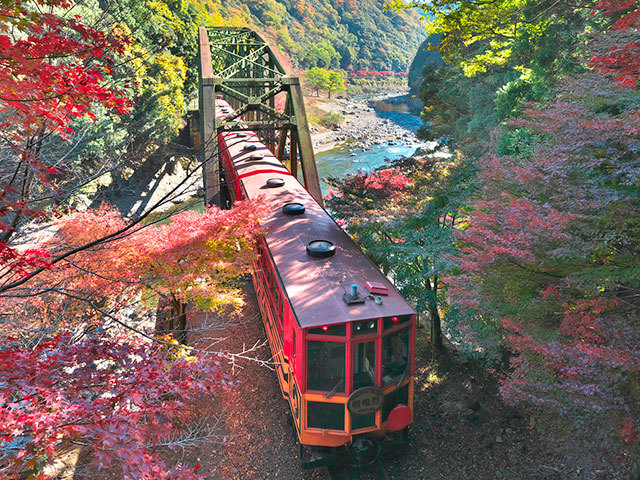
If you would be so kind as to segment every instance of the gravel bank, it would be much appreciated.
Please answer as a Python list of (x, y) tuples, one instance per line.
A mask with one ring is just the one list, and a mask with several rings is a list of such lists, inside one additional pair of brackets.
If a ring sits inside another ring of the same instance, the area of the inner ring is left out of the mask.
[(329, 99), (310, 97), (305, 99), (313, 111), (321, 113), (332, 112), (343, 114), (344, 120), (334, 128), (326, 128), (315, 125), (310, 127), (315, 153), (331, 150), (337, 148), (346, 148), (353, 151), (363, 151), (374, 145), (387, 144), (411, 145), (418, 142), (414, 132), (378, 115), (377, 111), (371, 105), (374, 101), (398, 96), (399, 92), (397, 92), (363, 100), (356, 100), (340, 98), (336, 99)]

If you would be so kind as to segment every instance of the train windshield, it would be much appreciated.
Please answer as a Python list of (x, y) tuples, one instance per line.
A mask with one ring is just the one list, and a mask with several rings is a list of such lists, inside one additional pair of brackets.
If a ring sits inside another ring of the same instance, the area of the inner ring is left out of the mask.
[(410, 329), (407, 328), (384, 337), (383, 342), (383, 350), (382, 355), (383, 367), (382, 378), (384, 385), (394, 380), (400, 383), (408, 373), (409, 367), (409, 347)]
[(341, 342), (308, 341), (307, 348), (307, 388), (310, 390), (326, 391), (334, 393), (345, 393), (345, 343)]
[(363, 387), (375, 385), (376, 369), (375, 341), (368, 341), (354, 344), (353, 353), (353, 389), (355, 390)]

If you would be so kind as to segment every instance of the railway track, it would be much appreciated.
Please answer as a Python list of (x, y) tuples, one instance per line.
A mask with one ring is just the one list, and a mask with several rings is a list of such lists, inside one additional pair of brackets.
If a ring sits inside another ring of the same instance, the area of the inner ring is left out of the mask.
[(358, 469), (351, 467), (341, 467), (334, 465), (322, 467), (326, 473), (328, 480), (344, 480), (361, 479), (390, 480), (390, 479), (383, 464), (379, 458), (372, 466), (365, 469)]

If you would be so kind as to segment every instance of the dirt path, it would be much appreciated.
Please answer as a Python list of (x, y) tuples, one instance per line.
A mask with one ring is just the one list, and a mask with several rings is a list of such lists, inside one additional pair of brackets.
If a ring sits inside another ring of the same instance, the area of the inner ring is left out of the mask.
[[(218, 393), (216, 402), (200, 406), (203, 415), (222, 417), (220, 427), (227, 439), (225, 444), (208, 441), (189, 453), (189, 462), (200, 463), (205, 471), (211, 468), (215, 471), (207, 478), (224, 480), (239, 479), (302, 479), (311, 480), (324, 478), (321, 472), (304, 471), (297, 457), (298, 449), (294, 439), (292, 429), (287, 422), (289, 408), (282, 396), (274, 372), (254, 362), (245, 361), (240, 363), (234, 374), (228, 364), (227, 369), (235, 386)], [(232, 352), (239, 352), (257, 343), (263, 343), (266, 337), (250, 280), (243, 288), (247, 302), (240, 315), (239, 324), (227, 327), (224, 332), (212, 327), (198, 332), (199, 337), (212, 337), (194, 344), (202, 347), (211, 347)], [(252, 355), (263, 360), (270, 360), (269, 347), (265, 345)], [(189, 318), (190, 326), (198, 328), (204, 320), (204, 315), (199, 314)], [(227, 337), (216, 345), (210, 338)]]

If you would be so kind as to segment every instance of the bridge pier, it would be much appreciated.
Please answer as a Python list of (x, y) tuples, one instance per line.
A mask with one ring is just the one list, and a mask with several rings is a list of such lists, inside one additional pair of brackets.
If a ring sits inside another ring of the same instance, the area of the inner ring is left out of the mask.
[(208, 33), (206, 28), (201, 26), (199, 30), (199, 115), (203, 173), (204, 204), (221, 206), (220, 189), (220, 164), (218, 156), (218, 146), (215, 113), (215, 81)]

